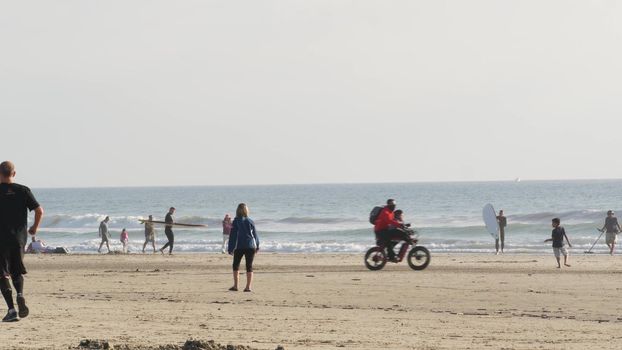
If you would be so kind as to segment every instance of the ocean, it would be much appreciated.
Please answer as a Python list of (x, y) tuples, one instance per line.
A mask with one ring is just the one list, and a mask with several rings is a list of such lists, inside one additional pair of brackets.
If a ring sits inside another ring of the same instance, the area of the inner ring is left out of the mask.
[[(247, 203), (259, 234), (263, 251), (291, 253), (362, 253), (374, 244), (374, 234), (367, 218), (372, 207), (383, 204), (387, 198), (395, 198), (407, 221), (419, 232), (421, 245), (428, 247), (432, 253), (494, 253), (494, 241), (484, 228), (481, 211), (485, 203), (492, 203), (497, 210), (503, 209), (508, 219), (505, 244), (507, 253), (551, 253), (550, 243), (543, 243), (551, 234), (550, 222), (553, 217), (560, 217), (577, 254), (587, 250), (600, 234), (595, 227), (602, 227), (607, 210), (620, 208), (622, 201), (622, 180), (592, 180), (586, 181), (465, 182), (459, 183), (347, 184), (307, 185), (160, 187), (122, 188), (32, 189), (35, 195), (46, 211), (38, 236), (52, 246), (64, 246), (76, 253), (96, 253), (100, 240), (97, 233), (99, 222), (107, 215), (111, 217), (112, 250), (121, 250), (119, 238), (121, 229), (127, 228), (130, 236), (130, 253), (140, 252), (144, 240), (143, 227), (137, 220), (152, 214), (156, 220), (162, 220), (170, 206), (176, 207), (175, 221), (184, 223), (209, 224), (208, 228), (194, 229), (175, 228), (175, 252), (220, 252), (222, 238), (221, 221), (226, 213), (233, 214), (239, 201)], [(160, 226), (156, 236), (158, 248), (167, 240)], [(604, 235), (593, 252), (605, 253)]]

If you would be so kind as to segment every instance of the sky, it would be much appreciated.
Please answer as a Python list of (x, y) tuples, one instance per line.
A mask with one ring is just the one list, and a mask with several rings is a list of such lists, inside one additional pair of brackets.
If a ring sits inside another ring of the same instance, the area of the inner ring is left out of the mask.
[(457, 181), (622, 178), (622, 166), (618, 166), (622, 134), (622, 3), (616, 1), (465, 1), (309, 0), (255, 1), (133, 1), (0, 1), (0, 158), (13, 160), (17, 165), (18, 181), (34, 187), (67, 187)]

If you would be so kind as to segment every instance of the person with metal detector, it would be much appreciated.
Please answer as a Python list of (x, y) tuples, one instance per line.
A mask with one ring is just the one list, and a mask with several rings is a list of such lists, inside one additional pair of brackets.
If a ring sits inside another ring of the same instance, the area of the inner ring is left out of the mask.
[(589, 249), (589, 250), (583, 252), (586, 254), (591, 254), (593, 253), (592, 250), (596, 244), (600, 239), (604, 233), (606, 231), (602, 231), (598, 228), (595, 228), (600, 232), (601, 232), (600, 234), (594, 242)]
[(617, 240), (617, 235), (622, 229), (613, 211), (609, 210), (606, 217), (604, 226), (599, 230), (602, 232), (606, 232), (606, 243), (610, 250), (610, 255), (614, 255), (614, 251)]

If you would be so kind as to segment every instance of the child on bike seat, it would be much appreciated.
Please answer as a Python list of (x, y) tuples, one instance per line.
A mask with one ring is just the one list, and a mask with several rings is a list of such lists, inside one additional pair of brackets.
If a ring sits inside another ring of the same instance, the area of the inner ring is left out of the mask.
[(394, 219), (398, 222), (403, 226), (404, 226), (403, 213), (403, 211), (398, 209), (399, 210), (394, 211)]
[[(404, 222), (403, 215), (403, 211), (401, 210), (395, 210), (394, 213), (394, 219), (402, 226), (398, 228), (401, 229), (402, 229), (406, 226)], [(396, 243), (394, 242), (390, 242), (387, 247), (387, 249), (390, 249), (394, 251), (394, 250)]]

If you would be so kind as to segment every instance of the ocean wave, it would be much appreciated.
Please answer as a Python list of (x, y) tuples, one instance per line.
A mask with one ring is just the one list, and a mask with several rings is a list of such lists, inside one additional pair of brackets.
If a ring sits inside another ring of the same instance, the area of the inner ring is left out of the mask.
[(347, 222), (359, 222), (361, 221), (351, 218), (334, 218), (312, 217), (289, 217), (277, 220), (275, 221), (279, 223), (296, 224), (339, 224)]
[[(300, 216), (290, 216), (283, 218), (259, 218), (255, 221), (259, 232), (274, 233), (304, 234), (337, 232), (347, 234), (370, 232), (374, 228), (365, 219), (326, 217)], [(563, 225), (587, 225), (581, 229), (592, 230), (594, 225), (600, 226), (604, 220), (605, 213), (600, 210), (575, 210), (563, 212), (543, 212), (509, 215), (508, 220), (509, 229), (520, 232), (546, 232), (549, 228), (552, 217), (561, 217)], [(462, 216), (448, 217), (416, 217), (411, 220), (413, 227), (420, 231), (435, 231), (460, 235), (485, 233), (483, 222), (479, 216), (475, 217)], [(49, 214), (44, 216), (41, 228), (50, 232), (67, 233), (82, 233), (97, 232), (99, 224), (107, 215), (99, 213), (88, 213), (79, 215), (59, 214)], [(147, 216), (136, 215), (118, 216), (110, 215), (111, 220), (109, 226), (111, 230), (119, 230), (125, 228), (131, 231), (139, 231), (145, 227), (138, 221)], [(221, 231), (221, 219), (207, 216), (179, 216), (175, 221), (193, 224), (208, 224), (208, 229), (202, 228), (196, 230), (210, 232)], [(177, 228), (176, 231), (193, 230), (185, 228)], [(155, 220), (163, 220), (159, 216)]]
[[(124, 224), (137, 226), (141, 225), (139, 220), (146, 219), (147, 215), (137, 215), (119, 216), (94, 213), (89, 213), (80, 215), (58, 214), (48, 214), (44, 216), (42, 223), (42, 227), (97, 227), (106, 216), (110, 216), (110, 225), (119, 225)], [(335, 218), (313, 217), (288, 217), (284, 218), (261, 218), (255, 221), (258, 223), (263, 223), (268, 224), (272, 223), (289, 224), (321, 224), (328, 225), (346, 223), (358, 223), (362, 222), (353, 218)], [(223, 218), (218, 218), (203, 216), (180, 216), (175, 218), (177, 222), (181, 222), (191, 224), (206, 224), (212, 226), (220, 226)], [(155, 220), (163, 220), (163, 218), (158, 217), (154, 217)]]
[[(48, 214), (43, 217), (41, 224), (41, 228), (54, 229), (61, 229), (84, 228), (97, 229), (106, 216), (110, 217), (109, 227), (124, 227), (130, 229), (132, 228), (137, 229), (143, 227), (142, 223), (139, 220), (147, 219), (147, 216), (135, 215), (122, 216), (108, 215), (96, 213), (89, 213), (80, 215), (58, 214)], [(199, 216), (183, 216), (175, 219), (176, 221), (191, 224), (206, 224), (210, 226), (220, 226), (221, 219), (208, 218)], [(163, 218), (154, 217), (154, 220), (163, 220)]]
[(508, 222), (532, 224), (537, 223), (550, 223), (554, 217), (559, 217), (563, 222), (584, 223), (604, 222), (604, 218), (606, 217), (606, 211), (600, 210), (587, 209), (583, 210), (575, 210), (560, 212), (554, 212), (550, 211), (544, 212), (522, 214), (512, 215), (508, 216)]

